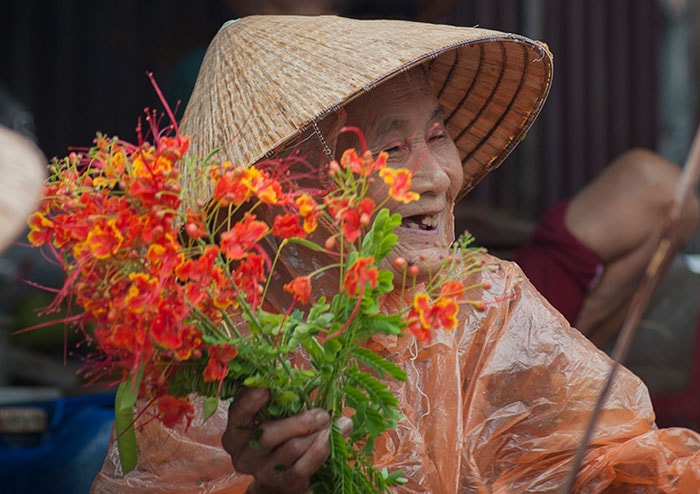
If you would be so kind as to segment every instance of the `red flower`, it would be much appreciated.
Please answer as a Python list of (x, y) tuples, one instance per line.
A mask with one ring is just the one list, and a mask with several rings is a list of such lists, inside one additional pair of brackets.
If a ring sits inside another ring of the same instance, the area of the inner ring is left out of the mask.
[(444, 283), (440, 288), (440, 293), (442, 296), (460, 298), (464, 296), (465, 291), (464, 286), (461, 282), (454, 280)]
[(194, 407), (187, 397), (176, 397), (168, 395), (162, 395), (157, 401), (158, 415), (163, 424), (167, 427), (172, 427), (179, 423), (184, 417), (187, 421), (188, 427), (194, 415)]
[(295, 237), (304, 238), (306, 235), (306, 230), (300, 225), (298, 216), (288, 214), (283, 214), (285, 215), (276, 216), (273, 222), (272, 233), (277, 236), (283, 238), (290, 238)]
[(296, 278), (290, 282), (284, 285), (283, 289), (293, 295), (294, 301), (298, 301), (304, 304), (308, 303), (311, 295), (311, 291), (312, 287), (310, 278), (306, 276)]
[(157, 140), (157, 152), (173, 161), (180, 159), (185, 153), (189, 147), (190, 143), (190, 138), (187, 136), (178, 135), (174, 137), (162, 136)]
[(425, 343), (429, 343), (432, 338), (432, 334), (430, 328), (426, 328), (415, 315), (416, 314), (409, 313), (409, 320), (407, 325), (408, 329), (412, 332), (418, 341)]
[(205, 382), (218, 381), (224, 379), (228, 373), (228, 363), (237, 355), (238, 351), (235, 346), (228, 344), (222, 344), (218, 345), (212, 345), (208, 347), (209, 359), (206, 367), (203, 372), (203, 378)]
[[(262, 285), (265, 280), (266, 274), (265, 266), (268, 259), (266, 256), (255, 253), (251, 253), (237, 267), (232, 274), (233, 284), (246, 298), (253, 308), (257, 308), (261, 302)], [(226, 294), (226, 297), (232, 298), (225, 287), (220, 292), (220, 294)], [(226, 298), (219, 297), (222, 303)]]
[(222, 251), (228, 259), (236, 260), (245, 258), (253, 249), (263, 252), (261, 246), (257, 243), (269, 232), (269, 228), (266, 223), (256, 220), (255, 214), (246, 213), (243, 219), (235, 224), (232, 228), (221, 235), (221, 247)]
[(350, 242), (355, 242), (360, 235), (362, 227), (369, 224), (375, 205), (374, 201), (369, 198), (365, 198), (356, 205), (352, 204), (348, 199), (330, 199), (328, 205), (329, 211), (340, 225), (341, 230), (346, 239)]
[(377, 268), (374, 264), (375, 260), (373, 256), (368, 257), (359, 257), (350, 268), (346, 274), (343, 285), (348, 294), (352, 297), (356, 296), (362, 288), (363, 289), (368, 282), (371, 288), (376, 288), (378, 283), (378, 278), (379, 272)]
[(239, 205), (244, 203), (254, 195), (255, 191), (255, 185), (260, 172), (257, 168), (251, 168), (233, 167), (230, 162), (226, 162), (222, 166), (212, 170), (215, 182), (213, 197), (221, 206), (226, 206), (230, 204)]
[(200, 212), (196, 213), (189, 213), (185, 225), (185, 231), (188, 239), (193, 240), (203, 238), (208, 234), (207, 226)]

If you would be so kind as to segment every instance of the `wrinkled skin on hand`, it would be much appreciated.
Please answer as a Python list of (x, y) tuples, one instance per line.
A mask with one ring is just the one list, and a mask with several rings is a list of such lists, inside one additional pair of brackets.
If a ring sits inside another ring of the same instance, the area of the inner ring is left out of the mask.
[(257, 424), (254, 416), (268, 401), (269, 393), (266, 389), (248, 388), (243, 391), (234, 399), (229, 409), (227, 427), (222, 437), (223, 448), (230, 454), (234, 468), (241, 473), (252, 475), (255, 480), (248, 489), (247, 493), (273, 493), (277, 494), (306, 492), (311, 476), (320, 468), (329, 455), (330, 418), (327, 411), (320, 409), (312, 409), (288, 418)]
[[(320, 409), (308, 410), (292, 417), (258, 424), (255, 420), (255, 414), (266, 404), (270, 397), (269, 390), (257, 388), (248, 388), (238, 394), (229, 408), (227, 425), (221, 440), (225, 450), (230, 455), (233, 466), (238, 472), (252, 475), (255, 480), (248, 488), (247, 492), (251, 494), (278, 494), (303, 492), (307, 490), (311, 477), (323, 464), (329, 456), (328, 436), (331, 430), (330, 417), (327, 411)], [(343, 417), (338, 424), (344, 434), (349, 434), (353, 421)]]

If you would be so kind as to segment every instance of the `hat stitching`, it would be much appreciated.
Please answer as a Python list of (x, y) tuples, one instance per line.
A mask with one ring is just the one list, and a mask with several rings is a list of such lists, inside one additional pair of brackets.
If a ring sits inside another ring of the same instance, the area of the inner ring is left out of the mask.
[[(507, 107), (478, 145), (464, 158), (463, 163), (465, 163), (472, 158), (477, 151), (493, 134), (500, 126), (503, 121), (511, 112), (524, 86), (529, 66), (526, 62), (523, 66), (523, 72), (517, 88)], [(516, 136), (511, 136), (510, 141), (506, 144), (498, 155), (494, 156), (490, 162), (484, 166), (484, 173), (480, 176), (484, 176), (493, 168), (492, 163), (497, 160), (500, 162), (509, 154), (517, 142), (519, 137), (528, 126), (527, 124), (519, 125), (520, 134)], [(474, 185), (473, 180), (462, 188), (464, 189), (460, 193), (460, 198), (470, 191)], [(532, 119), (532, 116), (537, 114), (537, 110), (540, 106), (539, 101), (528, 115), (526, 122)], [(523, 54), (523, 59), (527, 60), (528, 49), (524, 46), (520, 44)], [(500, 84), (502, 77), (499, 77), (499, 84)], [(505, 70), (500, 73), (502, 75)]]
[[(460, 102), (445, 119), (445, 123), (448, 123), (458, 112), (464, 105), (467, 99), (472, 93), (472, 91), (482, 72), (484, 65), (484, 47), (481, 43), (478, 47), (479, 49), (479, 62), (477, 71), (472, 80), (469, 87), (465, 92)], [(459, 65), (459, 59), (461, 55), (461, 50), (456, 50), (455, 61), (451, 67), (449, 77), (456, 73), (456, 70)], [(450, 79), (447, 78), (440, 94), (450, 85)], [(470, 125), (474, 122), (472, 121)], [(461, 133), (459, 137), (461, 137)]]
[[(469, 132), (476, 122), (480, 121), (481, 117), (492, 101), (500, 88), (505, 70), (506, 49), (503, 43), (498, 42), (498, 44), (501, 49), (502, 59), (501, 66), (502, 68), (498, 75), (496, 83), (492, 86), (491, 91), (488, 97), (469, 124), (465, 126), (455, 139), (455, 141), (459, 141), (468, 132)], [(470, 158), (473, 154), (485, 141), (492, 134), (488, 132), (487, 136), (483, 137), (477, 146), (476, 145), (463, 162)], [(465, 101), (462, 101), (452, 114), (456, 114), (458, 109), (462, 107)], [(471, 95), (471, 93), (467, 93), (464, 97)], [(501, 118), (499, 122), (503, 119)]]
[(327, 156), (331, 156), (332, 152), (330, 148), (329, 148), (323, 135), (318, 127), (317, 122), (315, 119), (312, 123), (312, 125), (314, 133), (318, 138), (323, 148), (324, 152)]

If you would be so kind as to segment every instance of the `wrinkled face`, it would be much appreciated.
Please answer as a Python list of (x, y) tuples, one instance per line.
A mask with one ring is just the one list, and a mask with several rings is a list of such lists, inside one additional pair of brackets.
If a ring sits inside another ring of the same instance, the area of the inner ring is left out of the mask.
[[(389, 155), (388, 165), (392, 167), (405, 167), (413, 172), (413, 190), (420, 194), (420, 200), (405, 204), (392, 202), (387, 205), (392, 212), (401, 214), (403, 221), (397, 231), (398, 243), (391, 258), (402, 257), (420, 268), (420, 279), (424, 279), (439, 268), (447, 248), (454, 240), (454, 224), (453, 209), (457, 195), (463, 183), (463, 170), (456, 146), (446, 131), (443, 120), (443, 110), (439, 105), (426, 74), (419, 68), (396, 77), (347, 105), (347, 125), (355, 125), (364, 132), (368, 148), (375, 154), (385, 150)], [(378, 179), (371, 196), (378, 202), (386, 198), (387, 190)], [(344, 133), (339, 140), (338, 149), (342, 150), (352, 145), (346, 142), (347, 137)]]

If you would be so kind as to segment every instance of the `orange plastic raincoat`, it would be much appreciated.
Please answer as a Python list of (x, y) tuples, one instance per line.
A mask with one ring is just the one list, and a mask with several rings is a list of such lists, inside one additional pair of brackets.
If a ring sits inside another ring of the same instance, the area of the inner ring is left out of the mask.
[[(469, 306), (462, 307), (460, 329), (451, 334), (437, 333), (430, 344), (417, 344), (412, 336), (376, 339), (373, 344), (387, 352), (408, 373), (407, 383), (394, 383), (406, 418), (376, 446), (376, 463), (402, 470), (409, 481), (396, 492), (445, 494), (470, 492), (541, 493), (561, 491), (590, 413), (612, 361), (565, 321), (527, 280), (517, 265), (487, 256), (488, 269), (478, 274), (491, 281), (492, 288), (476, 296), (488, 302), (482, 313)], [(700, 435), (684, 428), (657, 430), (646, 386), (634, 375), (622, 368), (611, 391), (589, 451), (577, 479), (575, 492), (697, 492), (700, 487)], [(115, 443), (111, 445), (102, 470), (93, 484), (94, 493), (243, 493), (250, 479), (234, 473), (229, 456), (219, 444), (226, 420), (226, 407), (204, 425), (199, 421), (187, 431), (166, 429), (154, 420), (139, 433), (139, 467), (122, 477)], [(401, 301), (391, 297), (385, 304), (390, 311)]]

